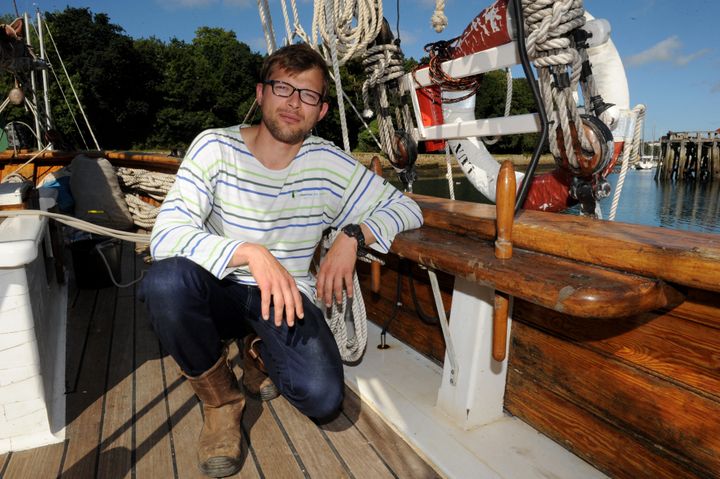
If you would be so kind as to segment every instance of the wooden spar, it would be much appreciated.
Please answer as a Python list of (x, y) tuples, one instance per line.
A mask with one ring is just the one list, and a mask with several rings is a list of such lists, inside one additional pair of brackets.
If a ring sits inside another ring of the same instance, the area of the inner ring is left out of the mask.
[[(495, 256), (500, 260), (506, 260), (512, 258), (512, 231), (514, 212), (516, 185), (513, 163), (505, 159), (500, 169), (498, 177), (496, 200), (497, 218), (497, 238), (495, 242)], [(503, 361), (506, 356), (507, 332), (509, 301), (508, 295), (496, 290), (494, 299), (493, 322), (493, 339), (492, 354), (494, 359), (499, 362)]]
[[(380, 290), (380, 283), (381, 277), (380, 264), (374, 260), (371, 264), (371, 291), (377, 294)], [(370, 165), (370, 169), (378, 176), (382, 176), (382, 167), (378, 156), (374, 156), (371, 161)]]

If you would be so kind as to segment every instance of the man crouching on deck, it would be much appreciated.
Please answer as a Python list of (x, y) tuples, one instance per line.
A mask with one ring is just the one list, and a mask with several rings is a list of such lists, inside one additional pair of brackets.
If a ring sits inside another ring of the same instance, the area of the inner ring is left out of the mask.
[[(206, 130), (193, 141), (177, 174), (176, 181), (163, 204), (151, 236), (151, 254), (156, 261), (143, 282), (140, 294), (146, 304), (155, 330), (165, 349), (175, 358), (203, 405), (205, 423), (199, 436), (198, 459), (200, 469), (212, 478), (235, 474), (241, 467), (241, 420), (245, 399), (228, 364), (223, 339), (244, 337), (243, 358), (243, 384), (246, 392), (265, 401), (281, 394), (303, 414), (320, 420), (338, 412), (344, 393), (343, 364), (334, 338), (314, 297), (328, 305), (341, 300), (343, 288), (352, 296), (352, 280), (358, 247), (367, 245), (386, 253), (396, 233), (422, 225), (421, 212), (417, 204), (328, 141), (308, 134), (327, 113), (328, 73), (324, 59), (310, 47), (301, 44), (282, 47), (266, 59), (255, 94), (263, 116), (258, 126)], [(312, 256), (327, 226), (342, 230), (329, 250), (315, 280), (310, 271)]]

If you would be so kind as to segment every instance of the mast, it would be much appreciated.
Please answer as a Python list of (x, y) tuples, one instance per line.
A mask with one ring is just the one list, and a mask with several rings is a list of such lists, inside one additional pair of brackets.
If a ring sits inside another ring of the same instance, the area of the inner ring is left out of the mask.
[[(38, 115), (37, 108), (38, 104), (37, 85), (35, 72), (32, 67), (30, 71), (31, 84), (33, 96), (33, 103), (32, 107), (34, 115), (35, 125), (35, 132), (38, 150), (43, 149), (40, 130), (40, 121)], [(27, 46), (31, 48), (29, 14), (24, 12), (25, 32), (25, 37)]]
[[(45, 126), (47, 132), (52, 128), (52, 120), (49, 96), (49, 86), (48, 71), (47, 67), (41, 70), (42, 81), (43, 85), (43, 93), (45, 113)], [(44, 25), (42, 21), (42, 17), (38, 8), (36, 11), (36, 16), (38, 31), (38, 36), (40, 52), (40, 59), (48, 65), (44, 40)], [(50, 145), (50, 149), (52, 149), (52, 145)]]

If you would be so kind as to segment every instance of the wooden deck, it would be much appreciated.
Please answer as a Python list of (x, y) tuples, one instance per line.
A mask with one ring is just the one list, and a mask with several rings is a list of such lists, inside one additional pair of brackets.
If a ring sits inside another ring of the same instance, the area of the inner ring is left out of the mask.
[[(12, 479), (73, 478), (185, 478), (204, 477), (196, 467), (196, 440), (202, 424), (202, 409), (173, 359), (163, 352), (147, 320), (144, 306), (135, 299), (135, 287), (121, 289), (113, 288), (71, 291), (68, 316), (67, 385), (67, 424), (65, 441), (51, 446), (0, 455), (0, 478)], [(263, 403), (248, 398), (243, 423), (245, 457), (243, 469), (234, 477), (253, 478), (424, 478), (440, 476), (376, 415), (348, 389), (341, 414), (331, 422), (319, 426), (298, 412), (282, 397)], [(146, 266), (126, 243), (123, 248), (122, 274), (124, 283), (138, 276)]]

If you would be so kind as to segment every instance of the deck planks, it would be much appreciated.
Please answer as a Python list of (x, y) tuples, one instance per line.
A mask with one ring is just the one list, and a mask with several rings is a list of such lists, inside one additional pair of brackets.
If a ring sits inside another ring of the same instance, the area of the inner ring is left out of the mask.
[[(112, 341), (105, 399), (104, 418), (97, 476), (102, 477), (126, 478), (131, 476), (132, 463), (131, 452), (133, 448), (131, 420), (128, 416), (128, 411), (132, 411), (133, 400), (134, 358), (134, 300), (131, 289), (120, 289), (118, 293), (113, 328)], [(123, 255), (121, 284), (129, 282), (135, 273), (133, 251), (128, 247), (123, 247)]]
[[(67, 384), (67, 414), (69, 422), (65, 442), (45, 447), (0, 455), (0, 475), (3, 479), (52, 478), (206, 478), (198, 469), (196, 460), (197, 438), (202, 426), (201, 406), (174, 360), (162, 351), (147, 319), (144, 306), (135, 297), (136, 287), (124, 289), (80, 290), (69, 308), (73, 334), (69, 332)], [(346, 411), (331, 423), (319, 426), (298, 412), (282, 397), (265, 404), (248, 397), (242, 426), (245, 439), (243, 468), (234, 477), (259, 478), (438, 477), (427, 472), (432, 470), (416, 453), (366, 408), (362, 407), (352, 392), (347, 390)], [(139, 260), (134, 260), (131, 246), (123, 245), (122, 283), (127, 283), (147, 267)], [(240, 377), (237, 346), (232, 344), (229, 356), (235, 359), (235, 373)]]
[(100, 438), (108, 357), (110, 346), (113, 314), (115, 305), (116, 288), (98, 289), (96, 305), (93, 311), (92, 318), (88, 324), (87, 344), (82, 359), (76, 390), (67, 395), (67, 417), (70, 422), (66, 430), (66, 436), (77, 438), (68, 443), (62, 474), (64, 478), (77, 478), (82, 479), (96, 475), (98, 443)]
[(10, 458), (7, 470), (3, 471), (2, 467), (0, 467), (0, 477), (15, 478), (52, 478), (57, 477), (61, 462), (64, 450), (64, 443), (60, 443), (44, 447), (35, 454), (34, 450), (13, 452)]
[(273, 417), (268, 405), (248, 397), (246, 403), (246, 407), (243, 417), (243, 428), (249, 438), (249, 444), (252, 448), (259, 468), (265, 477), (290, 478), (304, 478), (305, 476), (291, 447), (286, 440), (280, 427)]
[(366, 414), (368, 406), (364, 406), (356, 394), (346, 394), (343, 405), (344, 414), (353, 421), (355, 426), (390, 467), (397, 476), (418, 479), (433, 479), (442, 477), (412, 450), (411, 446), (400, 437), (378, 416), (374, 414)]
[(295, 409), (286, 399), (280, 397), (270, 403), (272, 410), (279, 421), (283, 425), (288, 436), (302, 460), (307, 474), (313, 478), (341, 479), (349, 477), (341, 460), (337, 457), (320, 430), (314, 426), (311, 420)]
[(392, 478), (393, 474), (388, 468), (386, 464), (373, 447), (353, 425), (345, 414), (341, 414), (331, 422), (322, 426), (323, 430), (340, 456), (341, 456), (354, 477)]

